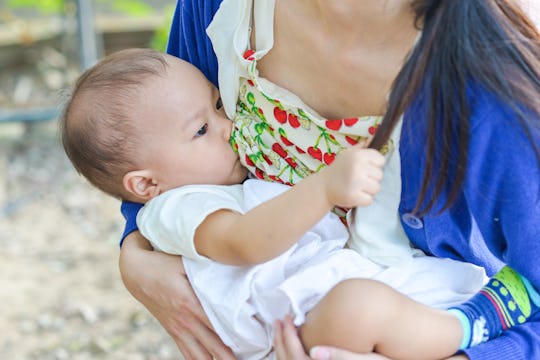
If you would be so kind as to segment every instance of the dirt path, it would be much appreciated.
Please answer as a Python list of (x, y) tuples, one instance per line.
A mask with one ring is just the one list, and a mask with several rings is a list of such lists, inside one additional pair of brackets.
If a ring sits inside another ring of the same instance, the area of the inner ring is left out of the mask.
[(122, 285), (117, 268), (118, 247), (117, 242), (122, 225), (118, 202), (94, 190), (72, 170), (57, 141), (55, 121), (32, 126), (29, 132), (22, 124), (0, 124), (0, 335), (0, 359), (36, 359), (43, 360), (84, 359), (163, 360), (180, 358), (180, 354), (172, 341), (145, 309), (132, 298)]

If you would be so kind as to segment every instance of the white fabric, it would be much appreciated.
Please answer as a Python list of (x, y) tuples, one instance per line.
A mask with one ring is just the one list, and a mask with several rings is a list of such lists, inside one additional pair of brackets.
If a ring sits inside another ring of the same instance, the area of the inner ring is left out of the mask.
[(207, 259), (197, 253), (193, 241), (196, 228), (208, 215), (221, 209), (228, 209), (242, 213), (242, 185), (223, 186), (219, 185), (204, 186), (194, 185), (189, 185), (165, 192), (146, 203), (137, 216), (137, 224), (142, 235), (151, 241), (155, 249), (171, 254), (180, 255), (193, 259), (202, 260)]
[[(224, 0), (207, 30), (218, 59), (218, 78), (222, 100), (228, 116), (234, 120), (239, 88), (239, 78), (248, 76), (246, 69), (249, 63), (243, 56), (244, 51), (249, 48), (252, 4), (254, 4), (253, 16), (256, 29), (256, 47), (254, 56), (259, 59), (272, 49), (273, 41), (274, 0)], [(411, 259), (421, 250), (413, 250), (405, 234), (398, 216), (398, 209), (401, 191), (401, 178), (399, 149), (400, 125), (392, 135), (394, 149), (388, 154), (380, 193), (376, 197), (374, 203), (368, 207), (355, 209), (356, 216), (348, 218), (351, 231), (349, 247), (381, 265), (392, 266)], [(271, 97), (303, 109), (313, 118), (320, 117), (317, 112), (305, 104), (294, 94), (263, 78), (259, 78), (259, 83), (264, 93)]]
[[(247, 77), (246, 69), (248, 61), (243, 58), (243, 53), (250, 48), (250, 36), (252, 4), (253, 0), (223, 0), (212, 21), (206, 31), (211, 41), (218, 60), (218, 81), (223, 104), (228, 117), (233, 119), (235, 114), (239, 88), (239, 77)], [(256, 1), (254, 12), (255, 22), (265, 28), (257, 27), (256, 36), (257, 47), (256, 52), (263, 57), (273, 46), (273, 30), (274, 0)]]
[(401, 194), (401, 168), (399, 152), (399, 139), (401, 131), (401, 120), (391, 136), (395, 149), (387, 155), (383, 179), (381, 183), (381, 190), (374, 199), (372, 206), (356, 208), (349, 212), (347, 218), (351, 234), (348, 244), (349, 248), (379, 264), (389, 266), (395, 266), (410, 260), (416, 255), (422, 254), (421, 250), (412, 248), (400, 221), (398, 210)]
[(155, 247), (176, 254), (185, 254), (184, 263), (188, 277), (212, 324), (224, 343), (231, 347), (238, 359), (260, 359), (267, 356), (272, 358), (273, 320), (283, 318), (285, 314), (293, 314), (296, 324), (302, 324), (306, 313), (337, 283), (347, 278), (364, 277), (380, 280), (419, 301), (438, 308), (443, 308), (460, 303), (478, 291), (484, 280), (484, 271), (475, 266), (450, 260), (421, 256), (399, 266), (389, 268), (377, 264), (351, 250), (343, 248), (348, 236), (346, 229), (335, 214), (329, 214), (310, 230), (287, 252), (266, 263), (250, 267), (238, 267), (219, 264), (197, 254), (193, 244), (193, 233), (206, 216), (219, 208), (228, 209), (242, 213), (288, 189), (282, 185), (255, 180), (247, 180), (243, 185), (230, 187), (206, 185), (196, 185), (167, 192), (145, 205), (137, 219), (142, 234), (150, 240)]

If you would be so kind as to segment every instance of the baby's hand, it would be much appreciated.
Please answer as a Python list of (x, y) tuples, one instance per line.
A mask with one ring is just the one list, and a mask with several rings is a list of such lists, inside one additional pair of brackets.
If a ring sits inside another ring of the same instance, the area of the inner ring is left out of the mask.
[(383, 177), (383, 168), (385, 161), (384, 156), (376, 150), (372, 149), (366, 149), (363, 144), (359, 144), (343, 151), (329, 167), (324, 170), (326, 188), (326, 193), (331, 204), (342, 207), (350, 208), (358, 206), (367, 206), (371, 204), (375, 195), (380, 191), (380, 183)]

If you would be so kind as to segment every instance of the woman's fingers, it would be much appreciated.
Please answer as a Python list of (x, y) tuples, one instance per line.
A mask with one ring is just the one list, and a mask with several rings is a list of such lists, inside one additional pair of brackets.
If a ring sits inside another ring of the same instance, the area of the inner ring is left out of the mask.
[(277, 320), (274, 323), (274, 337), (273, 341), (274, 351), (276, 352), (276, 356), (278, 360), (283, 360), (287, 358), (286, 353), (284, 340), (283, 342), (283, 327), (281, 321)]
[(176, 344), (186, 360), (209, 360), (213, 359), (226, 360), (234, 360), (235, 358), (231, 350), (225, 346), (213, 331), (202, 325), (202, 323), (197, 324), (189, 331), (183, 333), (179, 338), (175, 338)]
[(199, 346), (200, 347), (210, 353), (215, 359), (226, 360), (234, 360), (235, 358), (232, 352), (220, 339), (212, 328), (207, 327), (204, 323), (200, 322), (196, 322), (191, 329), (192, 333), (196, 339), (196, 343), (192, 343), (193, 348), (199, 350)]
[[(199, 329), (199, 327), (206, 328), (204, 324), (190, 313), (182, 312), (181, 316), (176, 319), (171, 319), (171, 321), (166, 324), (162, 322), (162, 324), (173, 339), (183, 356), (186, 360), (197, 359), (212, 359), (211, 351), (201, 344), (198, 340), (199, 335), (205, 331)], [(166, 316), (166, 312), (165, 314), (160, 314), (160, 316)]]
[(274, 328), (275, 333), (274, 338), (274, 348), (278, 360), (298, 360), (309, 359), (305, 352), (301, 342), (298, 336), (297, 330), (290, 316), (288, 316), (282, 321), (275, 321)]
[(340, 349), (329, 347), (320, 346), (322, 347), (313, 347), (310, 352), (311, 359), (320, 360), (392, 360), (379, 354), (372, 353), (368, 354), (359, 354), (353, 353)]
[(231, 351), (223, 343), (215, 333), (189, 283), (180, 257), (153, 251), (146, 245), (146, 241), (137, 233), (125, 240), (121, 252), (120, 267), (124, 283), (132, 295), (144, 305), (162, 325), (171, 336), (186, 359), (202, 360), (215, 358), (229, 360), (235, 359)]
[(283, 339), (286, 347), (289, 351), (294, 357), (291, 359), (309, 359), (304, 350), (304, 348), (298, 335), (298, 332), (294, 324), (291, 316), (287, 315), (283, 322)]
[(180, 300), (180, 304), (176, 306), (179, 316), (177, 322), (169, 325), (169, 332), (186, 358), (191, 357), (194, 359), (212, 359), (213, 357), (217, 359), (233, 360), (234, 357), (231, 351), (221, 340), (217, 335), (194, 293), (185, 275), (181, 275), (178, 279), (182, 290), (178, 297)]
[(186, 334), (187, 335), (180, 337), (182, 338), (175, 339), (176, 344), (185, 360), (199, 360), (197, 359), (206, 360), (212, 360), (212, 355), (208, 352), (206, 348), (201, 345), (192, 335)]

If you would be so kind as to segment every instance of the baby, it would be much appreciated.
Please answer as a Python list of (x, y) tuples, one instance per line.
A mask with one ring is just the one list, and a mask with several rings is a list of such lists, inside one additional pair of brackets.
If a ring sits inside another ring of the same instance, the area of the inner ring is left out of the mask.
[[(292, 313), (306, 351), (318, 344), (331, 345), (362, 353), (377, 352), (392, 358), (407, 359), (435, 359), (447, 357), (459, 350), (497, 336), (509, 324), (491, 319), (500, 309), (497, 304), (477, 308), (465, 304), (446, 311), (447, 306), (460, 304), (479, 290), (485, 277), (483, 271), (471, 265), (449, 260), (420, 256), (398, 266), (384, 267), (344, 247), (349, 234), (339, 218), (329, 212), (336, 206), (348, 208), (369, 205), (379, 190), (385, 158), (377, 151), (357, 145), (343, 151), (331, 165), (308, 177), (293, 187), (247, 179), (248, 172), (229, 142), (233, 124), (224, 114), (218, 90), (193, 66), (177, 58), (147, 49), (129, 49), (110, 55), (80, 77), (66, 106), (61, 124), (62, 140), (66, 152), (76, 169), (96, 187), (117, 198), (146, 204), (137, 217), (138, 228), (157, 250), (182, 255), (188, 277), (214, 329), (240, 360), (272, 357), (273, 321)], [(507, 266), (487, 286), (502, 288), (514, 298), (524, 297), (528, 301), (514, 301), (525, 320), (536, 308), (531, 309), (526, 281)], [(486, 318), (495, 324), (475, 330)]]

